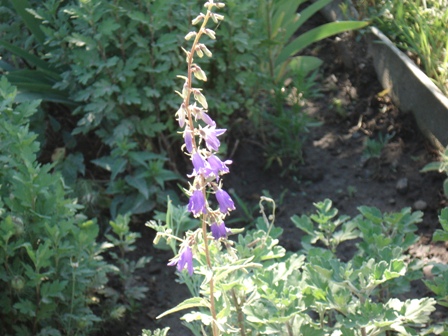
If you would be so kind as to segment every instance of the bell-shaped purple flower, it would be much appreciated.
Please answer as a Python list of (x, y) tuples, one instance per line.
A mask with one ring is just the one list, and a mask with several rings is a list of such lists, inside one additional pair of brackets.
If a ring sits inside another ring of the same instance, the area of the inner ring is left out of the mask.
[(191, 211), (196, 218), (200, 213), (205, 214), (207, 213), (206, 201), (203, 192), (199, 189), (195, 189), (192, 194), (189, 200), (189, 203), (187, 209), (190, 213)]
[(193, 170), (192, 174), (186, 176), (191, 177), (205, 173), (206, 168), (208, 170), (209, 165), (205, 159), (200, 153), (196, 152), (195, 151), (192, 155)]
[(179, 257), (175, 258), (172, 259), (168, 264), (168, 266), (173, 266), (177, 265), (177, 269), (180, 273), (186, 267), (190, 276), (193, 275), (193, 254), (191, 249), (188, 245), (187, 247), (182, 248), (180, 252), (179, 253)]
[(211, 231), (214, 238), (216, 240), (227, 237), (227, 236), (230, 231), (231, 230), (226, 227), (224, 222), (220, 223), (222, 224), (213, 223), (211, 226)]
[(217, 124), (211, 118), (205, 111), (201, 109), (198, 114), (198, 117), (206, 123), (206, 124), (210, 126), (214, 126)]
[(200, 132), (202, 137), (205, 141), (206, 142), (206, 146), (209, 150), (213, 150), (218, 151), (220, 144), (220, 142), (217, 137), (223, 134), (226, 130), (227, 129), (216, 129), (216, 125), (212, 125), (214, 126), (207, 126), (203, 128), (201, 128)]
[(226, 166), (232, 163), (232, 161), (231, 160), (221, 161), (216, 155), (212, 154), (208, 157), (207, 161), (209, 165), (209, 168), (206, 168), (207, 174), (208, 175), (214, 174), (218, 180), (220, 174), (230, 173), (229, 172), (229, 168)]
[(224, 214), (225, 214), (232, 210), (235, 210), (234, 202), (231, 198), (228, 193), (220, 188), (219, 187), (216, 191), (215, 195), (217, 200), (219, 204), (220, 212)]
[(193, 150), (192, 133), (189, 127), (187, 126), (185, 127), (184, 136), (183, 134), (184, 138), (185, 144), (188, 152), (191, 153)]

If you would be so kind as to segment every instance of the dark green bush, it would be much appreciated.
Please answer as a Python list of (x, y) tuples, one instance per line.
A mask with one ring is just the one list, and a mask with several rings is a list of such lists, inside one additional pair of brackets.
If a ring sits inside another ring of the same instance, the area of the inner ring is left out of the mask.
[(106, 274), (109, 266), (99, 257), (103, 249), (96, 242), (99, 227), (94, 221), (90, 221), (79, 211), (80, 207), (74, 200), (66, 197), (67, 191), (60, 175), (51, 173), (52, 165), (40, 165), (35, 159), (40, 145), (35, 141), (36, 135), (28, 130), (29, 118), (35, 113), (39, 101), (19, 104), (14, 102), (17, 91), (2, 77), (0, 81), (0, 187), (0, 287), (0, 329), (3, 335), (40, 335), (87, 334), (100, 319), (93, 314), (89, 306), (95, 298), (95, 294), (107, 281)]

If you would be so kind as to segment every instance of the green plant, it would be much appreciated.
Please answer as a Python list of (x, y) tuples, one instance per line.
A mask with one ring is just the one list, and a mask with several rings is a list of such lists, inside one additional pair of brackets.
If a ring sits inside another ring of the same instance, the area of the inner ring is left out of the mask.
[(417, 63), (435, 83), (441, 90), (444, 94), (448, 94), (448, 55), (446, 51), (448, 47), (448, 34), (446, 28), (446, 23), (448, 20), (448, 5), (447, 1), (431, 0), (405, 1), (391, 0), (384, 0), (380, 2), (361, 0), (353, 1), (363, 16), (369, 18), (392, 40), (402, 49), (412, 54), (414, 59)]
[[(16, 0), (10, 2), (10, 6), (6, 3), (0, 7), (14, 17), (14, 13), (19, 17), (31, 34), (30, 38), (34, 42), (27, 42), (24, 47), (18, 46), (21, 41), (17, 41), (18, 37), (17, 31), (5, 26), (6, 31), (11, 30), (11, 34), (4, 34), (7, 36), (0, 36), (0, 46), (5, 50), (1, 53), (3, 58), (0, 64), (0, 69), (10, 82), (18, 88), (18, 93), (15, 101), (24, 101), (40, 99), (44, 101), (73, 105), (74, 103), (69, 97), (68, 91), (55, 88), (56, 84), (61, 81), (60, 69), (48, 62), (45, 58), (45, 54), (53, 51), (46, 42), (46, 37), (40, 26), (40, 19), (38, 19), (28, 11), (31, 7), (29, 0)], [(33, 53), (28, 50), (31, 43), (35, 43), (37, 47), (33, 47)], [(17, 61), (12, 57), (6, 53), (8, 52), (22, 61)], [(13, 39), (12, 43), (6, 40), (7, 37)], [(26, 69), (21, 68), (25, 63)], [(17, 29), (20, 25), (14, 27)]]
[(315, 121), (304, 112), (300, 102), (294, 102), (289, 106), (285, 106), (286, 97), (290, 94), (288, 91), (276, 90), (275, 93), (275, 112), (267, 114), (264, 118), (264, 122), (270, 125), (269, 130), (271, 140), (266, 141), (266, 168), (269, 168), (276, 161), (282, 169), (282, 176), (289, 171), (294, 171), (299, 163), (303, 163), (302, 149), (307, 135), (311, 127), (315, 127), (321, 124)]
[(20, 104), (15, 102), (17, 89), (9, 84), (5, 77), (0, 78), (0, 148), (2, 169), (0, 175), (0, 281), (4, 290), (0, 293), (0, 329), (6, 334), (37, 335), (88, 334), (100, 320), (90, 308), (99, 290), (107, 281), (106, 274), (112, 269), (100, 258), (103, 248), (96, 241), (99, 229), (95, 221), (89, 220), (79, 211), (81, 207), (73, 199), (69, 198), (60, 174), (51, 174), (52, 165), (41, 165), (35, 159), (40, 145), (35, 141), (36, 135), (28, 131), (29, 119), (36, 111), (39, 101), (32, 101)]
[[(440, 173), (444, 173), (448, 176), (448, 146), (447, 146), (444, 151), (439, 153), (440, 155), (439, 161), (435, 162), (432, 162), (426, 165), (422, 168), (421, 172), (437, 171)], [(448, 177), (444, 180), (443, 185), (443, 190), (444, 196), (448, 198)]]
[[(274, 227), (275, 213), (265, 215), (263, 203), (273, 201), (264, 197), (260, 202), (262, 216), (256, 220), (256, 228), (240, 233), (236, 240), (209, 241), (209, 251), (213, 264), (216, 296), (215, 301), (220, 332), (225, 335), (277, 334), (282, 335), (381, 335), (393, 332), (408, 335), (429, 335), (435, 328), (421, 329), (430, 324), (429, 314), (435, 310), (435, 300), (431, 298), (400, 300), (396, 296), (402, 293), (401, 286), (415, 278), (414, 266), (407, 261), (405, 251), (416, 238), (416, 225), (421, 219), (422, 214), (405, 209), (398, 213), (383, 214), (376, 208), (360, 207), (360, 215), (352, 219), (347, 216), (337, 216), (337, 211), (329, 200), (315, 204), (318, 212), (309, 216), (293, 217), (293, 222), (307, 233), (302, 240), (304, 249), (295, 253), (287, 252), (278, 242), (283, 229)], [(187, 284), (193, 297), (184, 301), (161, 316), (187, 308), (195, 308), (182, 318), (195, 335), (201, 335), (203, 328), (211, 322), (207, 302), (201, 296), (208, 292), (207, 276), (209, 272), (205, 256), (198, 251), (194, 258), (194, 275), (183, 272), (178, 273), (182, 282)], [(353, 257), (343, 263), (336, 255), (340, 242), (359, 241)], [(198, 236), (196, 244), (204, 244)], [(319, 241), (323, 243), (323, 247), (315, 247)]]
[(169, 328), (166, 328), (162, 329), (157, 329), (154, 331), (146, 330), (142, 330), (142, 335), (140, 336), (165, 336), (168, 334)]
[(130, 214), (118, 215), (115, 220), (109, 223), (112, 230), (113, 234), (107, 233), (105, 236), (110, 244), (109, 247), (114, 247), (114, 250), (109, 252), (110, 255), (116, 268), (114, 274), (118, 276), (121, 287), (118, 291), (111, 288), (106, 289), (105, 294), (110, 297), (112, 309), (111, 316), (117, 319), (121, 318), (126, 312), (132, 314), (139, 306), (138, 301), (144, 298), (148, 288), (139, 284), (135, 277), (136, 270), (143, 268), (149, 263), (152, 258), (147, 256), (142, 256), (136, 261), (130, 260), (127, 255), (136, 249), (135, 243), (137, 239), (141, 237), (140, 233), (130, 231), (129, 225), (130, 219)]
[(380, 158), (383, 149), (394, 136), (396, 134), (389, 134), (383, 135), (383, 133), (379, 133), (378, 138), (376, 139), (367, 138), (365, 142), (365, 146), (363, 151), (362, 158), (364, 161), (368, 161), (369, 159), (376, 158)]
[[(193, 57), (211, 56), (211, 51), (199, 40), (205, 35), (215, 41), (216, 32), (206, 27), (209, 20), (220, 22), (225, 17), (212, 11), (215, 7), (223, 9), (224, 3), (208, 1), (206, 14), (201, 13), (191, 21), (193, 25), (201, 24), (200, 28), (189, 32), (184, 39), (193, 41), (190, 49), (186, 50), (187, 76), (179, 76), (183, 81), (182, 89), (177, 92), (182, 99), (176, 115), (185, 143), (184, 147), (193, 164), (192, 181), (185, 191), (189, 198), (187, 210), (200, 219), (201, 226), (192, 232), (172, 226), (184, 221), (173, 221), (173, 207), (169, 207), (164, 225), (153, 221), (147, 224), (157, 231), (155, 244), (163, 237), (176, 255), (167, 265), (176, 266), (182, 283), (187, 284), (192, 296), (158, 317), (186, 309), (195, 309), (182, 317), (195, 335), (211, 333), (216, 336), (222, 334), (311, 334), (376, 335), (386, 331), (408, 332), (415, 333), (415, 326), (421, 327), (429, 322), (429, 315), (434, 309), (435, 300), (427, 298), (403, 301), (390, 296), (399, 287), (386, 283), (406, 275), (407, 269), (404, 252), (415, 239), (415, 223), (421, 220), (421, 213), (411, 214), (408, 208), (397, 214), (381, 214), (378, 209), (364, 207), (360, 208), (362, 215), (352, 220), (345, 216), (336, 219), (337, 212), (329, 200), (316, 204), (319, 214), (308, 217), (296, 218), (296, 223), (311, 235), (304, 240), (305, 249), (301, 254), (287, 253), (277, 242), (282, 230), (274, 227), (275, 215), (275, 204), (270, 198), (262, 197), (260, 203), (262, 217), (257, 221), (256, 229), (238, 237), (238, 241), (230, 241), (227, 236), (243, 232), (227, 228), (224, 221), (229, 212), (235, 209), (233, 201), (222, 187), (222, 175), (228, 173), (230, 161), (222, 161), (216, 156), (221, 144), (219, 138), (226, 130), (216, 128), (217, 124), (208, 114), (208, 102), (201, 89), (195, 85), (197, 80), (206, 82), (209, 76), (195, 61)], [(340, 261), (336, 254), (339, 243), (356, 238), (365, 239), (358, 246), (360, 252), (347, 263)], [(273, 203), (271, 216), (266, 215), (263, 202)], [(405, 285), (419, 269), (417, 264), (409, 275), (404, 278)], [(319, 240), (320, 239), (329, 250), (310, 246)], [(372, 238), (378, 245), (371, 247)], [(182, 238), (172, 233), (182, 233)], [(216, 196), (216, 204), (210, 196)], [(319, 224), (315, 229), (313, 221)]]
[[(434, 264), (431, 273), (435, 276), (433, 279), (424, 281), (428, 288), (436, 294), (437, 298), (438, 304), (448, 307), (448, 265), (440, 264)], [(448, 242), (448, 208), (444, 208), (441, 212), (439, 219), (442, 229), (438, 229), (434, 232), (433, 237), (433, 242)]]
[[(317, 57), (297, 55), (313, 43), (348, 30), (358, 29), (366, 26), (368, 22), (348, 21), (327, 23), (296, 36), (298, 31), (308, 19), (330, 2), (330, 0), (320, 0), (312, 3), (298, 14), (298, 7), (308, 1), (304, 0), (288, 0), (274, 1), (270, 0), (266, 2), (259, 1), (258, 17), (261, 23), (260, 30), (264, 37), (260, 46), (262, 57), (260, 61), (262, 71), (269, 76), (268, 88), (273, 92), (272, 105), (267, 107), (268, 113), (256, 117), (255, 123), (259, 128), (266, 150), (268, 168), (275, 160), (281, 166), (285, 166), (284, 171), (294, 170), (298, 163), (302, 162), (302, 147), (309, 128), (319, 124), (313, 121), (302, 110), (303, 97), (314, 85), (316, 70), (323, 62)], [(312, 83), (307, 85), (303, 83)]]
[(311, 4), (305, 9), (298, 13), (299, 6), (308, 0), (285, 0), (275, 1), (269, 0), (266, 5), (260, 1), (260, 17), (265, 18), (264, 23), (265, 44), (267, 49), (267, 63), (264, 67), (269, 72), (270, 76), (275, 83), (282, 85), (286, 75), (290, 76), (290, 71), (305, 70), (308, 72), (317, 68), (322, 62), (314, 57), (295, 56), (308, 46), (323, 39), (348, 30), (358, 29), (366, 26), (368, 22), (352, 21), (345, 21), (328, 23), (312, 29), (296, 37), (294, 35), (301, 26), (312, 16), (321, 9), (331, 2), (331, 0), (320, 0)]
[[(431, 272), (434, 277), (423, 281), (428, 288), (436, 295), (437, 303), (442, 306), (448, 307), (448, 265), (439, 263), (434, 263), (431, 268)], [(448, 208), (444, 208), (440, 214), (439, 219), (442, 229), (437, 229), (433, 235), (433, 242), (448, 242)], [(429, 331), (434, 333), (438, 333), (442, 335), (447, 335), (448, 329), (448, 324), (445, 320), (441, 322), (443, 323), (432, 326)]]

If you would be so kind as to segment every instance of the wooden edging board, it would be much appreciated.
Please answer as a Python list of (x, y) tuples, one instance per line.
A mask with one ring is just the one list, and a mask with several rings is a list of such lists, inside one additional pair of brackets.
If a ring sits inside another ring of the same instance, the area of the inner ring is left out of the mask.
[[(367, 33), (368, 55), (372, 58), (377, 76), (384, 89), (388, 90), (393, 102), (404, 112), (412, 112), (421, 131), (437, 148), (442, 149), (448, 145), (448, 98), (441, 91), (415, 64), (409, 57), (402, 52), (376, 27), (370, 26)], [(334, 0), (321, 11), (328, 21), (342, 21), (344, 17), (340, 7), (341, 0)], [(355, 9), (350, 7), (351, 17), (358, 17)]]

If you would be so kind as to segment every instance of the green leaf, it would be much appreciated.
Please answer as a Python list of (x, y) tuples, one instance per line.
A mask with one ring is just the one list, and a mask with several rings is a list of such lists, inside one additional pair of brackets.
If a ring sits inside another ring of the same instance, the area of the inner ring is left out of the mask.
[(157, 329), (152, 332), (152, 331), (144, 329), (143, 331), (142, 329), (142, 335), (140, 336), (167, 336), (170, 328), (168, 327), (167, 327), (163, 329)]
[(298, 74), (302, 76), (306, 76), (309, 73), (317, 69), (322, 65), (323, 61), (320, 59), (316, 57), (312, 56), (298, 56), (292, 58), (288, 66), (291, 71), (296, 74)]
[(440, 162), (431, 162), (424, 166), (420, 171), (421, 172), (437, 171), (441, 172), (442, 163)]
[(300, 12), (300, 15), (299, 20), (292, 24), (290, 24), (286, 32), (285, 39), (287, 42), (295, 32), (311, 17), (317, 12), (320, 10), (332, 1), (333, 0), (319, 0), (311, 4), (305, 9)]
[(16, 46), (13, 45), (3, 40), (0, 40), (0, 45), (12, 53), (22, 58), (29, 63), (41, 69), (46, 70), (50, 72), (54, 71), (53, 70), (52, 66), (40, 58), (29, 53), (25, 50)]
[(445, 197), (448, 197), (448, 178), (444, 180), (443, 185), (443, 190)]
[(436, 230), (433, 235), (433, 242), (444, 241), (448, 241), (448, 231)]
[(348, 30), (359, 29), (364, 27), (368, 25), (368, 22), (348, 21), (341, 21), (339, 22), (333, 22), (325, 24), (310, 30), (296, 38), (283, 49), (277, 58), (275, 64), (277, 66), (288, 60), (288, 58), (293, 56), (308, 46), (327, 37), (335, 35)]
[(27, 316), (35, 317), (37, 308), (31, 301), (27, 300), (22, 300), (14, 304), (14, 308), (18, 310), (21, 313)]
[(125, 176), (125, 181), (131, 186), (135, 188), (147, 199), (149, 198), (149, 189), (145, 179), (142, 177), (136, 177), (129, 175)]
[(194, 298), (189, 298), (185, 300), (179, 304), (175, 307), (167, 311), (166, 311), (155, 318), (159, 319), (165, 316), (182, 310), (199, 307), (204, 307), (209, 308), (210, 304), (209, 303), (206, 299), (199, 297), (192, 297)]
[(32, 8), (28, 0), (10, 0), (10, 2), (19, 16), (20, 16), (24, 23), (34, 36), (38, 42), (42, 45), (44, 45), (45, 39), (45, 35), (40, 27), (41, 22), (32, 15), (28, 10)]
[(403, 315), (402, 320), (404, 319), (408, 322), (415, 324), (416, 323), (426, 323), (429, 321), (429, 317), (432, 312), (436, 310), (435, 306), (436, 302), (433, 298), (424, 298), (422, 299), (418, 299), (406, 300), (404, 303), (397, 299), (391, 299), (385, 304), (388, 306), (399, 312)]
[(99, 166), (111, 172), (111, 180), (114, 180), (116, 178), (118, 174), (122, 173), (125, 169), (128, 161), (126, 160), (127, 159), (108, 156), (109, 157), (103, 157), (92, 161), (95, 165)]
[(299, 217), (295, 215), (289, 219), (295, 224), (295, 226), (308, 234), (315, 237), (314, 226), (311, 220), (307, 216), (303, 215)]

